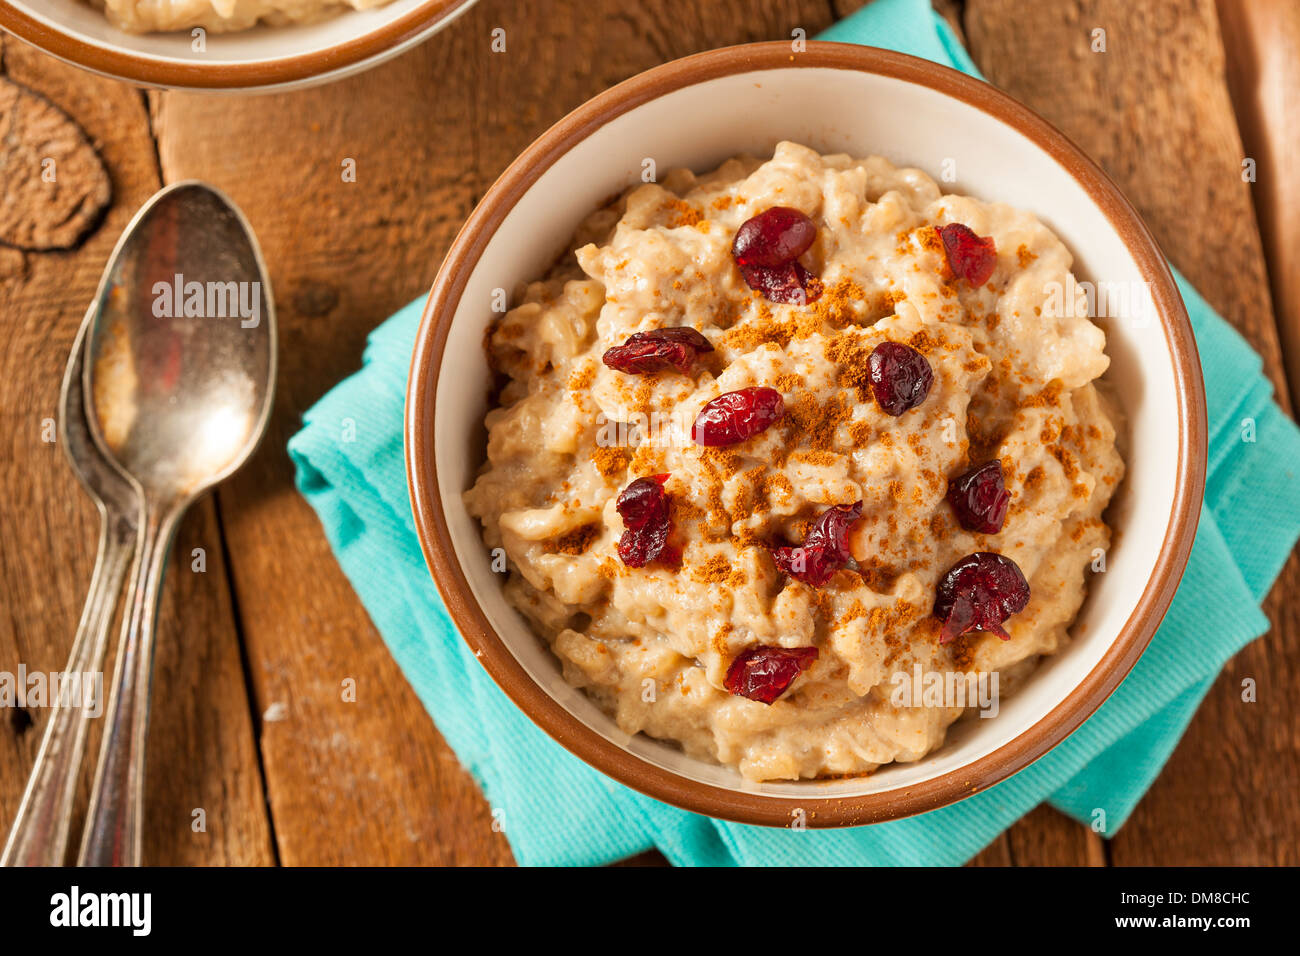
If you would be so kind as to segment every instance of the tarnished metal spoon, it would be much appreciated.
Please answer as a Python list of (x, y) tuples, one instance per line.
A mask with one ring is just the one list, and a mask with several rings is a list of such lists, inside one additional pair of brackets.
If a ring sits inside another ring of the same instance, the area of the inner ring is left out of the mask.
[[(102, 706), (102, 671), (109, 631), (128, 565), (135, 552), (143, 505), (139, 492), (111, 465), (93, 441), (86, 417), (83, 396), (83, 363), (85, 338), (97, 306), (92, 305), (81, 325), (70, 354), (59, 396), (58, 440), (74, 472), (98, 508), (102, 520), (97, 557), (88, 594), (64, 676), (76, 675), (74, 687), (83, 692), (81, 700), (60, 700), (50, 714), (38, 754), (0, 862), (3, 866), (58, 866), (65, 861), (75, 791), (80, 772), (88, 725), (97, 705)], [(97, 700), (84, 697), (87, 679)]]
[(84, 378), (86, 407), (95, 442), (143, 496), (144, 506), (138, 553), (126, 608), (100, 754), (79, 859), (81, 865), (139, 865), (141, 850), (146, 735), (149, 717), (155, 620), (168, 553), (181, 516), (194, 499), (242, 466), (263, 435), (271, 409), (276, 367), (275, 319), (269, 283), (258, 245), (243, 215), (222, 192), (199, 182), (182, 182), (159, 191), (141, 211), (110, 273), (87, 339)]

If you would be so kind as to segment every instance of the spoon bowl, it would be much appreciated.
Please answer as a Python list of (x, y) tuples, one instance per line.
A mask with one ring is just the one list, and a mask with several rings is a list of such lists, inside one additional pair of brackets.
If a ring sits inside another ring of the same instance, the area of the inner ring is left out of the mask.
[(90, 331), (85, 376), (85, 392), (93, 435), (103, 451), (148, 494), (174, 500), (194, 497), (235, 470), (255, 448), (270, 412), (275, 360), (274, 314), (264, 267), (250, 228), (237, 208), (222, 193), (200, 182), (182, 182), (160, 192), (137, 216), (101, 292), (99, 312)]

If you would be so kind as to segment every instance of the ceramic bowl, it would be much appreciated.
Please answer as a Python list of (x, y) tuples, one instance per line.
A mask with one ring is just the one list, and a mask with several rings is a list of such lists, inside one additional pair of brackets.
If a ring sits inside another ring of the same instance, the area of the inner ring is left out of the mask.
[[(980, 81), (922, 60), (863, 46), (812, 43), (800, 54), (783, 42), (721, 49), (669, 63), (618, 85), (568, 115), (533, 143), (489, 190), (457, 237), (431, 290), (417, 339), (407, 394), (406, 455), (414, 517), (430, 570), (455, 622), (482, 665), (528, 716), (569, 750), (615, 779), (667, 802), (719, 818), (781, 826), (798, 817), (812, 826), (844, 826), (887, 820), (939, 807), (994, 785), (1041, 756), (1079, 726), (1115, 689), (1143, 652), (1174, 594), (1193, 540), (1204, 486), (1206, 434), (1203, 381), (1188, 319), (1165, 260), (1147, 229), (1113, 183), (1057, 130), (1025, 107)], [(1101, 324), (1107, 332), (1111, 383), (1127, 417), (1127, 475), (1107, 516), (1116, 532), (1105, 573), (1094, 575), (1067, 648), (1045, 660), (993, 718), (958, 721), (941, 748), (917, 762), (888, 765), (869, 775), (840, 780), (752, 783), (729, 768), (687, 757), (673, 744), (624, 733), (593, 702), (563, 681), (557, 660), (506, 601), (475, 521), (461, 502), (483, 457), (489, 373), (482, 342), (494, 291), (540, 275), (563, 250), (577, 223), (613, 195), (639, 180), (644, 158), (653, 158), (659, 171), (683, 165), (704, 172), (738, 152), (766, 155), (784, 138), (827, 152), (885, 156), (897, 164), (957, 173), (946, 189), (1031, 210), (1073, 250), (1079, 280), (1108, 281), (1139, 291)]]
[(81, 0), (7, 0), (0, 4), (0, 28), (54, 56), (95, 73), (146, 86), (204, 90), (283, 90), (323, 83), (367, 69), (414, 46), (470, 8), (476, 0), (394, 0), (385, 6), (363, 11), (347, 11), (313, 24), (254, 28), (226, 33), (207, 32), (198, 50), (190, 31), (149, 34), (128, 33), (111, 26), (102, 11)]

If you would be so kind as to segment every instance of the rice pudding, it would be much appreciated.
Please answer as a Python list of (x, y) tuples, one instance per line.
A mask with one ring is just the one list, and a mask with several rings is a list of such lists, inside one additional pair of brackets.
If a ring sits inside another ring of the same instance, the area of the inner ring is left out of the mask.
[[(1108, 368), (1104, 334), (1081, 308), (1060, 308), (1060, 290), (1075, 290), (1069, 250), (1029, 212), (944, 192), (929, 175), (876, 158), (826, 155), (787, 141), (767, 160), (739, 157), (702, 176), (681, 169), (630, 191), (580, 225), (571, 250), (489, 329), (486, 348), (503, 384), (487, 420), (487, 460), (465, 500), (491, 549), (503, 549), (507, 568), (506, 595), (560, 660), (566, 680), (584, 690), (627, 731), (676, 742), (690, 755), (729, 765), (755, 781), (863, 774), (892, 761), (915, 761), (940, 745), (950, 724), (973, 708), (975, 681), (993, 675), (1002, 694), (1067, 640), (1092, 570), (1102, 568), (1111, 535), (1102, 515), (1125, 470), (1116, 443), (1118, 414), (1097, 381)], [(942, 686), (970, 693), (908, 694), (907, 688)]]

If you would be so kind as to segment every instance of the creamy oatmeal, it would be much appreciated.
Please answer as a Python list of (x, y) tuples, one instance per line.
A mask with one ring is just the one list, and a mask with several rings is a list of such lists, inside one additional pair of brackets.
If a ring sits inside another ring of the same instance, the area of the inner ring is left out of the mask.
[(781, 143), (769, 161), (735, 158), (705, 176), (675, 170), (659, 184), (640, 185), (581, 225), (572, 251), (492, 327), (486, 344), (505, 385), (487, 419), (487, 461), (464, 501), (508, 560), (506, 594), (560, 659), (567, 681), (585, 690), (625, 731), (677, 742), (688, 754), (732, 766), (754, 781), (863, 774), (891, 761), (915, 761), (938, 746), (964, 708), (950, 696), (899, 699), (899, 687), (933, 675), (951, 688), (978, 675), (999, 674), (1001, 691), (1062, 645), (1111, 535), (1101, 516), (1123, 473), (1112, 409), (1096, 381), (1108, 367), (1104, 334), (1081, 310), (1052, 308), (1053, 290), (1072, 288), (1070, 252), (1033, 214), (942, 191), (925, 172)]
[(315, 22), (349, 9), (365, 10), (385, 5), (391, 0), (89, 0), (92, 4), (103, 9), (113, 25), (130, 32), (163, 32), (201, 27), (214, 33), (246, 29), (260, 22), (272, 25)]

